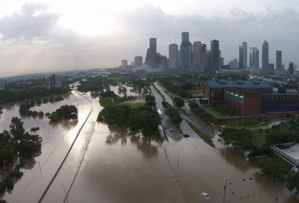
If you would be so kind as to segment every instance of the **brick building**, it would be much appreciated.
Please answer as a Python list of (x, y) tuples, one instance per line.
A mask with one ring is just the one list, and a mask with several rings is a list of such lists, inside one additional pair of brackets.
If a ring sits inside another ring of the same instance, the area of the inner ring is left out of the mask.
[(273, 91), (272, 85), (267, 82), (261, 81), (246, 81), (238, 80), (234, 81), (218, 80), (210, 80), (203, 83), (203, 94), (207, 99), (209, 104), (215, 101), (221, 101), (224, 103), (229, 105), (235, 113), (245, 116), (254, 115), (259, 115), (262, 113), (279, 113), (281, 114), (289, 112), (299, 112), (299, 94), (295, 93), (288, 93), (284, 91), (274, 92)]

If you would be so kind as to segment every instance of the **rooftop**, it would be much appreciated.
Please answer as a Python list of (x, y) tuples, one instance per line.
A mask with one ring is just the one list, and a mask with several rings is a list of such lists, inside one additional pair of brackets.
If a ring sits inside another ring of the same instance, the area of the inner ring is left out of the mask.
[(284, 149), (279, 149), (281, 150), (286, 154), (291, 157), (297, 160), (299, 159), (299, 145), (298, 143), (288, 148)]
[(272, 88), (272, 86), (270, 83), (263, 81), (249, 81), (237, 80), (233, 81), (227, 80), (208, 80), (207, 82), (211, 88), (227, 88), (232, 87), (237, 88), (235, 87), (242, 88), (247, 88), (251, 89), (262, 88)]

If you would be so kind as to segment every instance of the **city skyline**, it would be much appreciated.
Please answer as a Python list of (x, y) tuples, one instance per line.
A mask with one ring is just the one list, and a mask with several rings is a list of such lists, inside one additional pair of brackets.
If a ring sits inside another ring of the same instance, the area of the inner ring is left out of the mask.
[(295, 24), (299, 21), (299, 5), (294, 1), (258, 1), (242, 2), (234, 0), (226, 1), (215, 0), (211, 2), (201, 1), (191, 1), (179, 3), (175, 3), (168, 1), (134, 1), (122, 2), (114, 0), (106, 4), (75, 2), (71, 8), (66, 0), (54, 1), (43, 0), (38, 3), (25, 2), (20, 0), (12, 0), (0, 9), (0, 56), (1, 68), (0, 75), (4, 76), (64, 70), (118, 67), (122, 59), (128, 59), (128, 63), (134, 60), (134, 56), (141, 56), (145, 59), (149, 38), (153, 37), (157, 39), (157, 52), (168, 57), (169, 45), (174, 43), (180, 44), (181, 32), (189, 32), (191, 43), (198, 41), (209, 45), (213, 39), (219, 40), (219, 47), (225, 64), (238, 57), (238, 46), (240, 42), (247, 42), (247, 48), (252, 47), (262, 50), (262, 44), (265, 39), (269, 44), (269, 63), (276, 63), (276, 50), (281, 50), (283, 54), (282, 63), (286, 66), (291, 62), (299, 65), (299, 60), (296, 53), (299, 43), (296, 39), (299, 29)]

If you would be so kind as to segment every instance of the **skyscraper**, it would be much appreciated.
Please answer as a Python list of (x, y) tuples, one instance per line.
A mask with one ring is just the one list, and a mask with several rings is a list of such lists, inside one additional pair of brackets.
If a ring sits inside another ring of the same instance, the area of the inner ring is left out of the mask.
[(289, 62), (289, 64), (288, 73), (291, 75), (295, 74), (294, 73), (294, 63), (293, 62)]
[(142, 66), (143, 62), (142, 56), (135, 56), (134, 61), (134, 67), (138, 67)]
[(262, 73), (264, 74), (268, 74), (269, 64), (269, 46), (267, 41), (266, 40), (263, 42), (262, 49)]
[(250, 50), (250, 64), (249, 64), (251, 68), (259, 68), (259, 50), (255, 47), (251, 47)]
[(207, 73), (208, 69), (207, 66), (208, 68), (209, 62), (209, 55), (207, 51), (206, 44), (201, 44), (200, 61), (199, 59), (200, 63), (200, 71), (206, 73)]
[(200, 56), (202, 47), (201, 46), (201, 42), (197, 41), (196, 40), (193, 44), (193, 52), (192, 63), (192, 67), (198, 68), (200, 65)]
[(180, 52), (179, 63), (181, 68), (189, 69), (191, 66), (191, 59), (192, 49), (192, 45), (189, 40), (189, 33), (187, 32), (183, 32), (182, 35), (182, 39), (180, 47)]
[(276, 69), (281, 69), (282, 67), (282, 51), (277, 50), (276, 53)]
[(169, 47), (169, 69), (177, 69), (178, 67), (178, 45), (176, 44), (170, 44)]
[(122, 61), (121, 59), (121, 68), (124, 68), (122, 69), (127, 68), (128, 64), (127, 60), (123, 59)]
[(242, 42), (239, 47), (239, 68), (247, 68), (247, 42)]
[(150, 44), (149, 50), (148, 48), (147, 51), (146, 57), (145, 61), (145, 64), (149, 65), (152, 68), (157, 68), (157, 53), (156, 42), (156, 38), (150, 38), (149, 42)]
[(208, 73), (213, 74), (220, 68), (220, 58), (219, 41), (217, 40), (212, 40), (211, 43), (211, 63), (209, 68)]

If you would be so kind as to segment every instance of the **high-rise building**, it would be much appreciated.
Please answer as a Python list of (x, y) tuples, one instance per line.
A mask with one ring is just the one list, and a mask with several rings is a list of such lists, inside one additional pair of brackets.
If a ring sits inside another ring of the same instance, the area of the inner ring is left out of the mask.
[(201, 48), (201, 42), (197, 41), (196, 40), (193, 44), (193, 52), (192, 63), (192, 67), (198, 68), (200, 65), (200, 58), (202, 46)]
[(294, 67), (294, 63), (292, 62), (289, 63), (288, 73), (291, 75), (295, 74), (294, 73), (294, 69), (295, 71)]
[(157, 51), (156, 38), (150, 38), (149, 42), (150, 44), (149, 50), (148, 48), (147, 51), (146, 57), (145, 61), (145, 64), (149, 65), (152, 68), (157, 68), (158, 64), (157, 63)]
[(281, 69), (282, 67), (282, 51), (278, 50), (276, 52), (276, 69)]
[(251, 47), (250, 50), (250, 57), (249, 64), (251, 68), (259, 68), (259, 50), (255, 47)]
[(121, 59), (121, 68), (124, 68), (122, 69), (127, 68), (128, 63), (127, 60), (123, 59), (122, 61)]
[(267, 41), (266, 40), (263, 42), (262, 49), (262, 73), (264, 74), (268, 74), (269, 68), (269, 46)]
[(60, 75), (52, 74), (49, 78), (49, 86), (52, 87), (61, 87), (62, 85), (62, 77)]
[(239, 47), (239, 68), (247, 68), (247, 42), (242, 42)]
[(178, 45), (176, 44), (170, 44), (169, 47), (169, 69), (177, 69), (178, 67)]
[(204, 73), (207, 73), (208, 68), (207, 68), (209, 65), (209, 53), (207, 51), (206, 44), (201, 44), (200, 61), (199, 59), (200, 63), (200, 71)]
[(220, 68), (220, 56), (219, 41), (217, 40), (212, 40), (211, 43), (211, 52), (210, 59), (211, 63), (209, 68), (208, 69), (208, 73), (213, 74)]
[(238, 60), (236, 59), (231, 60), (229, 63), (228, 61), (228, 65), (231, 67), (229, 68), (236, 69), (239, 67), (238, 62)]
[(141, 67), (143, 63), (143, 59), (142, 56), (135, 56), (134, 61), (134, 67), (137, 67), (135, 68), (140, 67)]
[(189, 40), (189, 33), (187, 32), (183, 32), (182, 35), (182, 39), (180, 47), (179, 60), (180, 67), (186, 69), (190, 69), (191, 65), (192, 65), (191, 63), (192, 45)]

